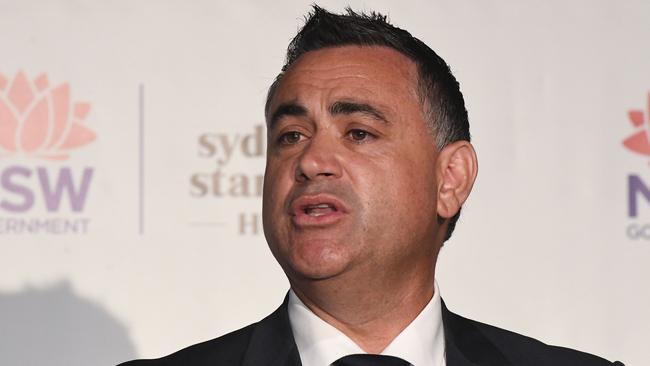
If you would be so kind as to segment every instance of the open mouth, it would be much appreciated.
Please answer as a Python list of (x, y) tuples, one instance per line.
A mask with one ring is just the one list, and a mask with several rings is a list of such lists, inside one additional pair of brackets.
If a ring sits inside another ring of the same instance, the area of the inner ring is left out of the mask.
[(343, 203), (333, 196), (322, 194), (311, 196), (302, 196), (293, 201), (291, 205), (291, 214), (294, 224), (301, 227), (314, 226), (321, 226), (333, 224), (342, 218), (347, 211)]
[(314, 217), (318, 217), (326, 215), (338, 211), (336, 207), (332, 204), (328, 203), (322, 203), (314, 205), (308, 205), (303, 208), (303, 212), (308, 215)]

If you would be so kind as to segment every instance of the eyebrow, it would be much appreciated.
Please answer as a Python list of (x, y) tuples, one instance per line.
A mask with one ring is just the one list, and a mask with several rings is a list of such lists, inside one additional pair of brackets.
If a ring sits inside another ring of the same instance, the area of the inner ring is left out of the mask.
[[(346, 101), (337, 101), (330, 105), (329, 109), (329, 113), (334, 116), (337, 115), (348, 115), (357, 113), (368, 116), (375, 120), (389, 125), (390, 123), (381, 111), (369, 104), (365, 103)], [(268, 128), (271, 129), (283, 118), (288, 116), (301, 117), (308, 115), (308, 111), (307, 108), (294, 101), (280, 104), (270, 117)]]
[(369, 104), (356, 102), (344, 101), (337, 101), (330, 106), (329, 111), (331, 115), (343, 114), (346, 115), (358, 113), (365, 115), (373, 119), (386, 124), (391, 124), (385, 117), (383, 113), (376, 108)]
[(268, 128), (271, 129), (276, 125), (279, 120), (285, 117), (290, 116), (302, 117), (308, 114), (307, 108), (301, 105), (296, 102), (288, 102), (280, 105), (273, 113), (269, 120)]

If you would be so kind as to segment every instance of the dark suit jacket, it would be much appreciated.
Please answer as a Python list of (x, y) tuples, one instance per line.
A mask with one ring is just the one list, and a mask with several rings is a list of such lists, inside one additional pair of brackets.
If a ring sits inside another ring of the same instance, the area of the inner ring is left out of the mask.
[[(534, 339), (464, 318), (449, 311), (443, 303), (442, 313), (446, 347), (446, 366), (592, 366), (623, 365), (619, 362), (613, 363), (596, 356), (565, 348), (546, 345)], [(218, 338), (191, 346), (163, 358), (152, 360), (138, 360), (125, 363), (120, 366), (254, 366), (301, 366), (299, 355), (293, 336), (288, 316), (286, 299), (282, 306), (263, 320)]]

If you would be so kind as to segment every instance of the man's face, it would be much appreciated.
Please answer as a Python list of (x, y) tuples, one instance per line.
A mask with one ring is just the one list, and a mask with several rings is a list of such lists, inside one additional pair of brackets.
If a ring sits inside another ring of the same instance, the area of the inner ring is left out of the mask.
[(414, 62), (390, 48), (346, 46), (309, 52), (300, 57), (284, 75), (270, 103), (266, 175), (264, 183), (263, 216), (265, 234), (272, 252), (291, 279), (310, 280), (325, 279), (349, 273), (403, 273), (417, 266), (433, 266), (436, 255), (436, 192), (435, 163), (437, 154), (434, 139), (425, 123), (417, 90), (417, 72)]

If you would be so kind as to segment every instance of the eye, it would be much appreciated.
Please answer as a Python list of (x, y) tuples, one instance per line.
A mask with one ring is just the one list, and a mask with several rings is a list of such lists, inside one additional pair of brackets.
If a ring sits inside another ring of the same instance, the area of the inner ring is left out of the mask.
[(374, 135), (367, 131), (359, 129), (353, 129), (348, 132), (348, 135), (353, 141), (358, 142), (362, 142), (370, 139), (374, 137)]
[(284, 133), (279, 137), (278, 142), (283, 145), (292, 145), (297, 143), (301, 141), (302, 137), (304, 137), (305, 136), (301, 133), (296, 131), (291, 131)]

